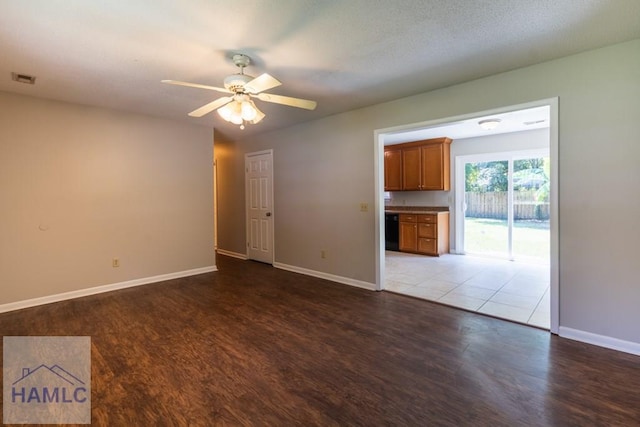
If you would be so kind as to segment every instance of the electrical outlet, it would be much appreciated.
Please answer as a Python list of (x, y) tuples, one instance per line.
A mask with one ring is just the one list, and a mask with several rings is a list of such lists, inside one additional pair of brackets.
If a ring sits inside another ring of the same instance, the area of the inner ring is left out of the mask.
[(325, 259), (326, 257), (326, 252), (325, 250), (321, 250), (321, 251), (320, 255), (322, 259)]
[(115, 268), (120, 266), (120, 263), (118, 258), (113, 258), (112, 263), (112, 267), (114, 267)]
[(367, 212), (368, 210), (368, 204), (363, 202), (364, 203), (360, 203), (360, 211), (363, 212)]

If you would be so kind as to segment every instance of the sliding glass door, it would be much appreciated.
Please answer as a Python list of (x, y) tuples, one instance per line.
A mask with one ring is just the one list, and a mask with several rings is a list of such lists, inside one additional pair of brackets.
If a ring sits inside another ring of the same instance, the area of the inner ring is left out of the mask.
[(550, 246), (549, 219), (549, 158), (546, 152), (514, 152), (464, 157), (464, 205), (463, 242), (464, 252), (496, 257), (534, 261), (548, 263)]

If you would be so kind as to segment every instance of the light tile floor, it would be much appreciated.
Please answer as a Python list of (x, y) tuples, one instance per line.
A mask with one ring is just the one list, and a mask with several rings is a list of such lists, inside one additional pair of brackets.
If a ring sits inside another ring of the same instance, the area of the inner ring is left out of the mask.
[(386, 251), (385, 274), (385, 290), (404, 294), (469, 310), (546, 329), (550, 328), (550, 311), (549, 288), (550, 277), (548, 265), (524, 263), (466, 255), (453, 255), (447, 254), (440, 257), (431, 257), (391, 251)]

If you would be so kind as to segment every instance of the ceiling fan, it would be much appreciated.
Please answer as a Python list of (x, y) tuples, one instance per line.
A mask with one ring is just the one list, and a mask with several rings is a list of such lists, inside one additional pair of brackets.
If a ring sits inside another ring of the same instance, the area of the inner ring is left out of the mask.
[(244, 74), (244, 68), (250, 64), (250, 58), (242, 54), (235, 54), (232, 59), (235, 65), (240, 68), (240, 73), (227, 76), (224, 80), (224, 88), (172, 80), (162, 80), (163, 83), (210, 90), (229, 94), (213, 101), (189, 113), (190, 117), (201, 117), (217, 109), (220, 116), (225, 120), (238, 125), (243, 129), (246, 122), (255, 124), (261, 121), (265, 116), (255, 105), (251, 98), (256, 98), (262, 101), (311, 110), (316, 108), (317, 103), (314, 101), (266, 93), (263, 92), (283, 84), (273, 77), (266, 73), (255, 78), (249, 75)]

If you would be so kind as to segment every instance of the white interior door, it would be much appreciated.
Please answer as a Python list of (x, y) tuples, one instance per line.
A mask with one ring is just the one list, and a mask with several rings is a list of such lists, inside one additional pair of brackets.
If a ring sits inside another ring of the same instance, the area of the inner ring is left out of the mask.
[(273, 156), (272, 150), (245, 154), (245, 172), (247, 227), (247, 255), (249, 259), (272, 264), (273, 260)]

